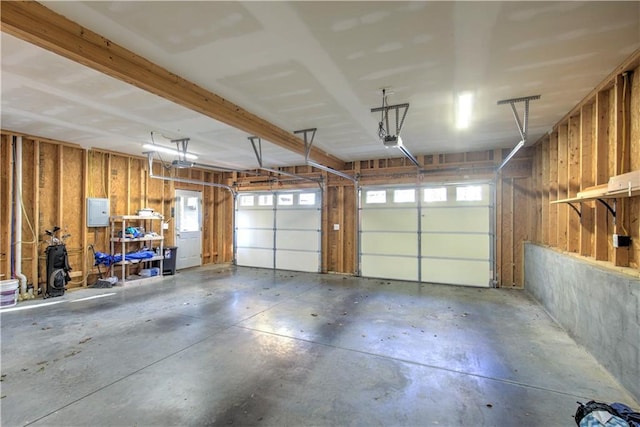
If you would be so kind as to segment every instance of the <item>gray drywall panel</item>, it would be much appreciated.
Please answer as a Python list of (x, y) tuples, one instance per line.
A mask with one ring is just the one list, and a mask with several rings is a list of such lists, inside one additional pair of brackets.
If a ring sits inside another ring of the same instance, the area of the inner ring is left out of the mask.
[(525, 269), (525, 289), (535, 297), (555, 319), (578, 343), (583, 346), (629, 391), (640, 401), (640, 279), (607, 269), (562, 253), (527, 242), (524, 249)]

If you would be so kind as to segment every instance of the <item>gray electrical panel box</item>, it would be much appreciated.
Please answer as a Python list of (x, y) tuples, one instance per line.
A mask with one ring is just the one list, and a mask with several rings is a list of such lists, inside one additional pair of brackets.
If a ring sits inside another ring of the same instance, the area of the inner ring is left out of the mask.
[(109, 226), (109, 199), (103, 198), (87, 198), (87, 227), (104, 227)]

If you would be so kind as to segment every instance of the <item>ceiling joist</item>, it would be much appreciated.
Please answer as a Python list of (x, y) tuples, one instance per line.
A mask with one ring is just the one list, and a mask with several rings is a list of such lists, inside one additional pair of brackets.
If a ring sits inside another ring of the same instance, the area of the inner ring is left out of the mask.
[[(296, 136), (230, 102), (222, 97), (203, 88), (163, 68), (56, 13), (36, 2), (1, 2), (1, 30), (4, 32), (142, 89), (243, 131), (260, 137), (288, 150), (305, 155), (304, 142)], [(339, 169), (344, 167), (344, 161), (314, 147), (309, 154), (311, 158), (322, 164)]]

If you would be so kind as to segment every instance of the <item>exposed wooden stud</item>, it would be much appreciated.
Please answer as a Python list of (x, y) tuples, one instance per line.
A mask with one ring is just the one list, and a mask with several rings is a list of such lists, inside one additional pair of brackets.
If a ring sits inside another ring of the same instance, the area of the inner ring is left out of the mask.
[(0, 194), (4, 195), (0, 208), (0, 280), (5, 280), (10, 278), (11, 270), (10, 262), (11, 246), (11, 239), (10, 235), (11, 225), (11, 206), (13, 198), (13, 191), (11, 183), (13, 174), (12, 149), (12, 135), (3, 133), (0, 142)]
[(513, 287), (522, 288), (524, 285), (524, 259), (523, 242), (529, 239), (531, 228), (531, 213), (533, 205), (530, 199), (532, 178), (517, 178), (512, 181), (513, 192), (512, 201), (512, 218), (513, 224), (512, 245), (513, 283)]
[[(568, 125), (564, 124), (558, 128), (558, 167), (557, 171), (558, 177), (558, 199), (564, 199), (568, 197)], [(558, 222), (557, 233), (557, 247), (563, 250), (567, 250), (567, 237), (569, 208), (568, 204), (558, 207), (557, 224)]]
[[(567, 148), (568, 152), (567, 163), (568, 180), (567, 185), (567, 198), (576, 197), (581, 188), (580, 187), (581, 178), (580, 173), (580, 161), (581, 157), (580, 146), (580, 129), (581, 117), (578, 115), (569, 118), (568, 125), (568, 139)], [(577, 253), (580, 249), (580, 217), (572, 211), (567, 220), (567, 251)]]
[(63, 223), (64, 190), (63, 186), (64, 178), (64, 158), (63, 154), (64, 146), (62, 145), (57, 145), (57, 152), (56, 175), (56, 183), (58, 190), (57, 194), (56, 209), (56, 214), (55, 223), (58, 224), (64, 231), (66, 224)]
[[(597, 93), (595, 105), (595, 133), (593, 164), (594, 171), (595, 185), (607, 184), (609, 175), (608, 168), (609, 124), (610, 120), (609, 107), (609, 90), (604, 90)], [(608, 260), (608, 243), (609, 239), (608, 226), (608, 213), (605, 206), (600, 203), (595, 203), (594, 210), (594, 256), (596, 260)]]
[[(558, 132), (554, 132), (550, 134), (549, 141), (549, 201), (551, 202), (559, 200), (558, 187)], [(558, 205), (554, 204), (550, 204), (549, 209), (548, 225), (549, 243), (552, 246), (558, 246)]]
[[(580, 121), (580, 187), (581, 191), (587, 188), (595, 185), (593, 162), (593, 152), (592, 148), (593, 132), (593, 104), (586, 104), (581, 108)], [(580, 230), (580, 244), (579, 253), (583, 256), (591, 256), (593, 252), (594, 222), (593, 216), (594, 212), (593, 203), (583, 203), (581, 207)]]
[(31, 273), (32, 284), (34, 285), (34, 294), (37, 290), (38, 278), (39, 242), (39, 237), (41, 233), (38, 218), (40, 210), (40, 193), (39, 189), (40, 175), (40, 140), (33, 140), (33, 159), (32, 172), (33, 210), (32, 221), (35, 243), (32, 247), (32, 257), (34, 261)]
[(541, 220), (539, 226), (541, 228), (542, 232), (541, 240), (543, 244), (549, 244), (549, 212), (550, 208), (549, 199), (550, 174), (549, 161), (549, 147), (550, 143), (548, 135), (543, 141), (542, 146), (542, 195)]
[(503, 266), (502, 245), (501, 243), (504, 236), (503, 229), (503, 219), (502, 215), (503, 199), (503, 181), (501, 173), (495, 175), (496, 195), (496, 204), (495, 213), (496, 211), (495, 248), (496, 257), (495, 262), (495, 274), (497, 282), (497, 287), (503, 287)]
[[(615, 121), (613, 146), (615, 155), (614, 160), (614, 174), (617, 175), (629, 172), (630, 159), (629, 128), (630, 121), (629, 106), (629, 86), (627, 81), (622, 75), (618, 75), (615, 80), (614, 89), (614, 123)], [(614, 227), (614, 233), (629, 236), (629, 230), (630, 224), (628, 212), (629, 212), (629, 201), (626, 197), (617, 201), (617, 212), (616, 221)], [(629, 247), (619, 247), (613, 249), (613, 263), (617, 266), (629, 266)]]
[(81, 286), (87, 286), (88, 275), (92, 272), (94, 263), (88, 260), (88, 231), (86, 226), (87, 210), (87, 199), (89, 192), (89, 170), (88, 166), (89, 160), (89, 154), (88, 150), (82, 150), (82, 175), (83, 177), (82, 196), (81, 219), (80, 217), (81, 224), (79, 228), (82, 232), (81, 241), (82, 256), (83, 264), (82, 262), (83, 271), (87, 272), (84, 276)]
[(126, 186), (126, 193), (125, 197), (126, 203), (126, 215), (132, 215), (131, 208), (131, 158), (127, 156), (126, 161), (126, 182), (125, 180)]
[[(36, 2), (2, 2), (0, 18), (2, 22), (2, 31), (118, 79), (133, 85), (246, 132), (300, 154), (305, 155), (304, 142), (292, 133), (278, 127), (230, 102), (222, 97), (182, 78), (132, 52), (56, 13)], [(310, 158), (334, 169), (342, 169), (345, 163), (315, 147), (311, 147)]]

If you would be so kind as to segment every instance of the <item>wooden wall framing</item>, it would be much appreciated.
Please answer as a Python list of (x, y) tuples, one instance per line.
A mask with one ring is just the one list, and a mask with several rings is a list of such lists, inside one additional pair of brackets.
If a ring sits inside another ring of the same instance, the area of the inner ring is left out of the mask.
[[(231, 261), (233, 254), (230, 244), (232, 232), (231, 217), (233, 198), (228, 191), (210, 186), (177, 183), (149, 178), (147, 159), (101, 150), (87, 150), (79, 146), (58, 141), (1, 131), (0, 229), (0, 276), (3, 280), (11, 277), (11, 226), (13, 159), (12, 136), (22, 136), (23, 158), (23, 185), (22, 271), (35, 289), (43, 287), (46, 264), (44, 250), (46, 246), (45, 230), (57, 225), (71, 235), (66, 243), (72, 269), (69, 288), (86, 286), (97, 279), (97, 270), (93, 265), (93, 253), (90, 249), (91, 244), (98, 251), (110, 253), (110, 227), (86, 227), (86, 198), (109, 198), (111, 215), (135, 214), (139, 208), (148, 207), (162, 213), (170, 224), (176, 187), (203, 192), (204, 205), (203, 216), (203, 264)], [(188, 178), (212, 183), (221, 181), (222, 175), (209, 171), (187, 170)], [(166, 233), (165, 245), (172, 245), (175, 241), (174, 229), (170, 226)], [(155, 175), (169, 174), (157, 161), (153, 166)]]
[[(637, 51), (560, 122), (555, 126), (551, 133), (536, 142), (533, 164), (543, 172), (540, 180), (534, 182), (536, 197), (531, 203), (541, 206), (540, 216), (542, 220), (536, 224), (536, 229), (532, 236), (534, 241), (596, 261), (602, 261), (636, 275), (640, 266), (640, 197), (616, 199), (616, 223), (604, 204), (596, 201), (584, 202), (576, 206), (580, 211), (580, 216), (567, 204), (549, 204), (553, 201), (576, 196), (577, 192), (593, 186), (606, 185), (610, 177), (631, 171), (640, 170), (640, 65), (640, 51)], [(614, 233), (631, 236), (632, 245), (626, 248), (613, 248), (612, 237)]]

